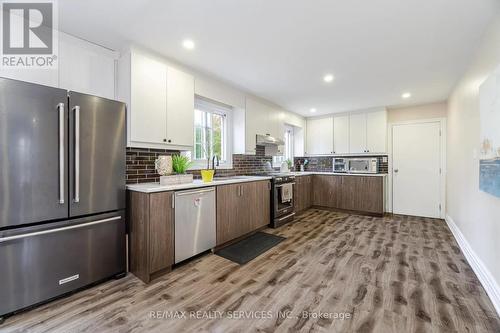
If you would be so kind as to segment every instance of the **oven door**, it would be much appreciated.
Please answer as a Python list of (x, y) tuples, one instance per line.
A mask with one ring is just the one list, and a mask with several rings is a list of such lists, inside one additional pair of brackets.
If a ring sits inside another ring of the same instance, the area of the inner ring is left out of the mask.
[[(274, 185), (275, 189), (274, 194), (274, 217), (276, 218), (292, 213), (294, 210), (293, 187), (295, 183), (294, 183), (286, 183), (282, 184)], [(292, 184), (291, 199), (286, 201), (283, 200), (283, 185)]]

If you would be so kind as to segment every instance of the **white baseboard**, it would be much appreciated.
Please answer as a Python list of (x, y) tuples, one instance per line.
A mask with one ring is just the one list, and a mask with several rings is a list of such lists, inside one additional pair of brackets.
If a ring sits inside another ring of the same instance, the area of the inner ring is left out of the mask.
[(490, 272), (479, 257), (478, 257), (469, 244), (462, 233), (449, 215), (446, 215), (445, 220), (467, 260), (480, 281), (494, 306), (498, 315), (500, 315), (500, 288), (499, 286)]

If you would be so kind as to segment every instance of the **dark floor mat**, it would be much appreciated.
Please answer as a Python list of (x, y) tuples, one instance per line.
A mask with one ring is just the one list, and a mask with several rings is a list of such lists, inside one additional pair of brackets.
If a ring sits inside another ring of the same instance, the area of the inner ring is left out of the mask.
[(239, 264), (244, 264), (252, 260), (281, 242), (287, 238), (262, 232), (258, 232), (234, 244), (230, 245), (215, 252), (218, 255)]

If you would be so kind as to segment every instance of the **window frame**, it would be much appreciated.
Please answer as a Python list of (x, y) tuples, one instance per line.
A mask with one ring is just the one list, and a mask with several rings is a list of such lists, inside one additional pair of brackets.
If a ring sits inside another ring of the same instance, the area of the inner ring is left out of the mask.
[[(225, 160), (221, 160), (217, 169), (231, 169), (233, 166), (233, 150), (232, 129), (233, 125), (232, 120), (232, 107), (207, 98), (195, 94), (195, 107), (193, 111), (198, 110), (211, 114), (215, 114), (222, 115), (224, 120), (221, 140), (222, 144), (221, 150), (223, 155), (225, 156)], [(193, 163), (189, 170), (195, 170), (206, 169), (207, 165), (207, 159), (194, 159), (195, 154), (196, 136), (196, 126), (193, 121), (193, 147), (191, 148), (190, 155)]]
[(272, 167), (275, 168), (281, 167), (281, 163), (289, 159), (293, 162), (294, 160), (294, 127), (289, 125), (285, 124), (283, 133), (283, 137), (286, 144), (283, 146), (284, 150), (282, 155), (273, 156), (272, 163)]

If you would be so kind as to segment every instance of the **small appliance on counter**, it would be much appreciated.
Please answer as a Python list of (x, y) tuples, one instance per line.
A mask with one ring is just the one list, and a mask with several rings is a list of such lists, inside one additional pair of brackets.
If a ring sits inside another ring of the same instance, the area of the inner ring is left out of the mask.
[(345, 158), (333, 158), (333, 172), (342, 173), (346, 173), (347, 171), (347, 159)]
[(378, 173), (378, 159), (376, 158), (350, 158), (348, 159), (347, 160), (347, 169), (349, 173), (361, 173), (374, 174)]

